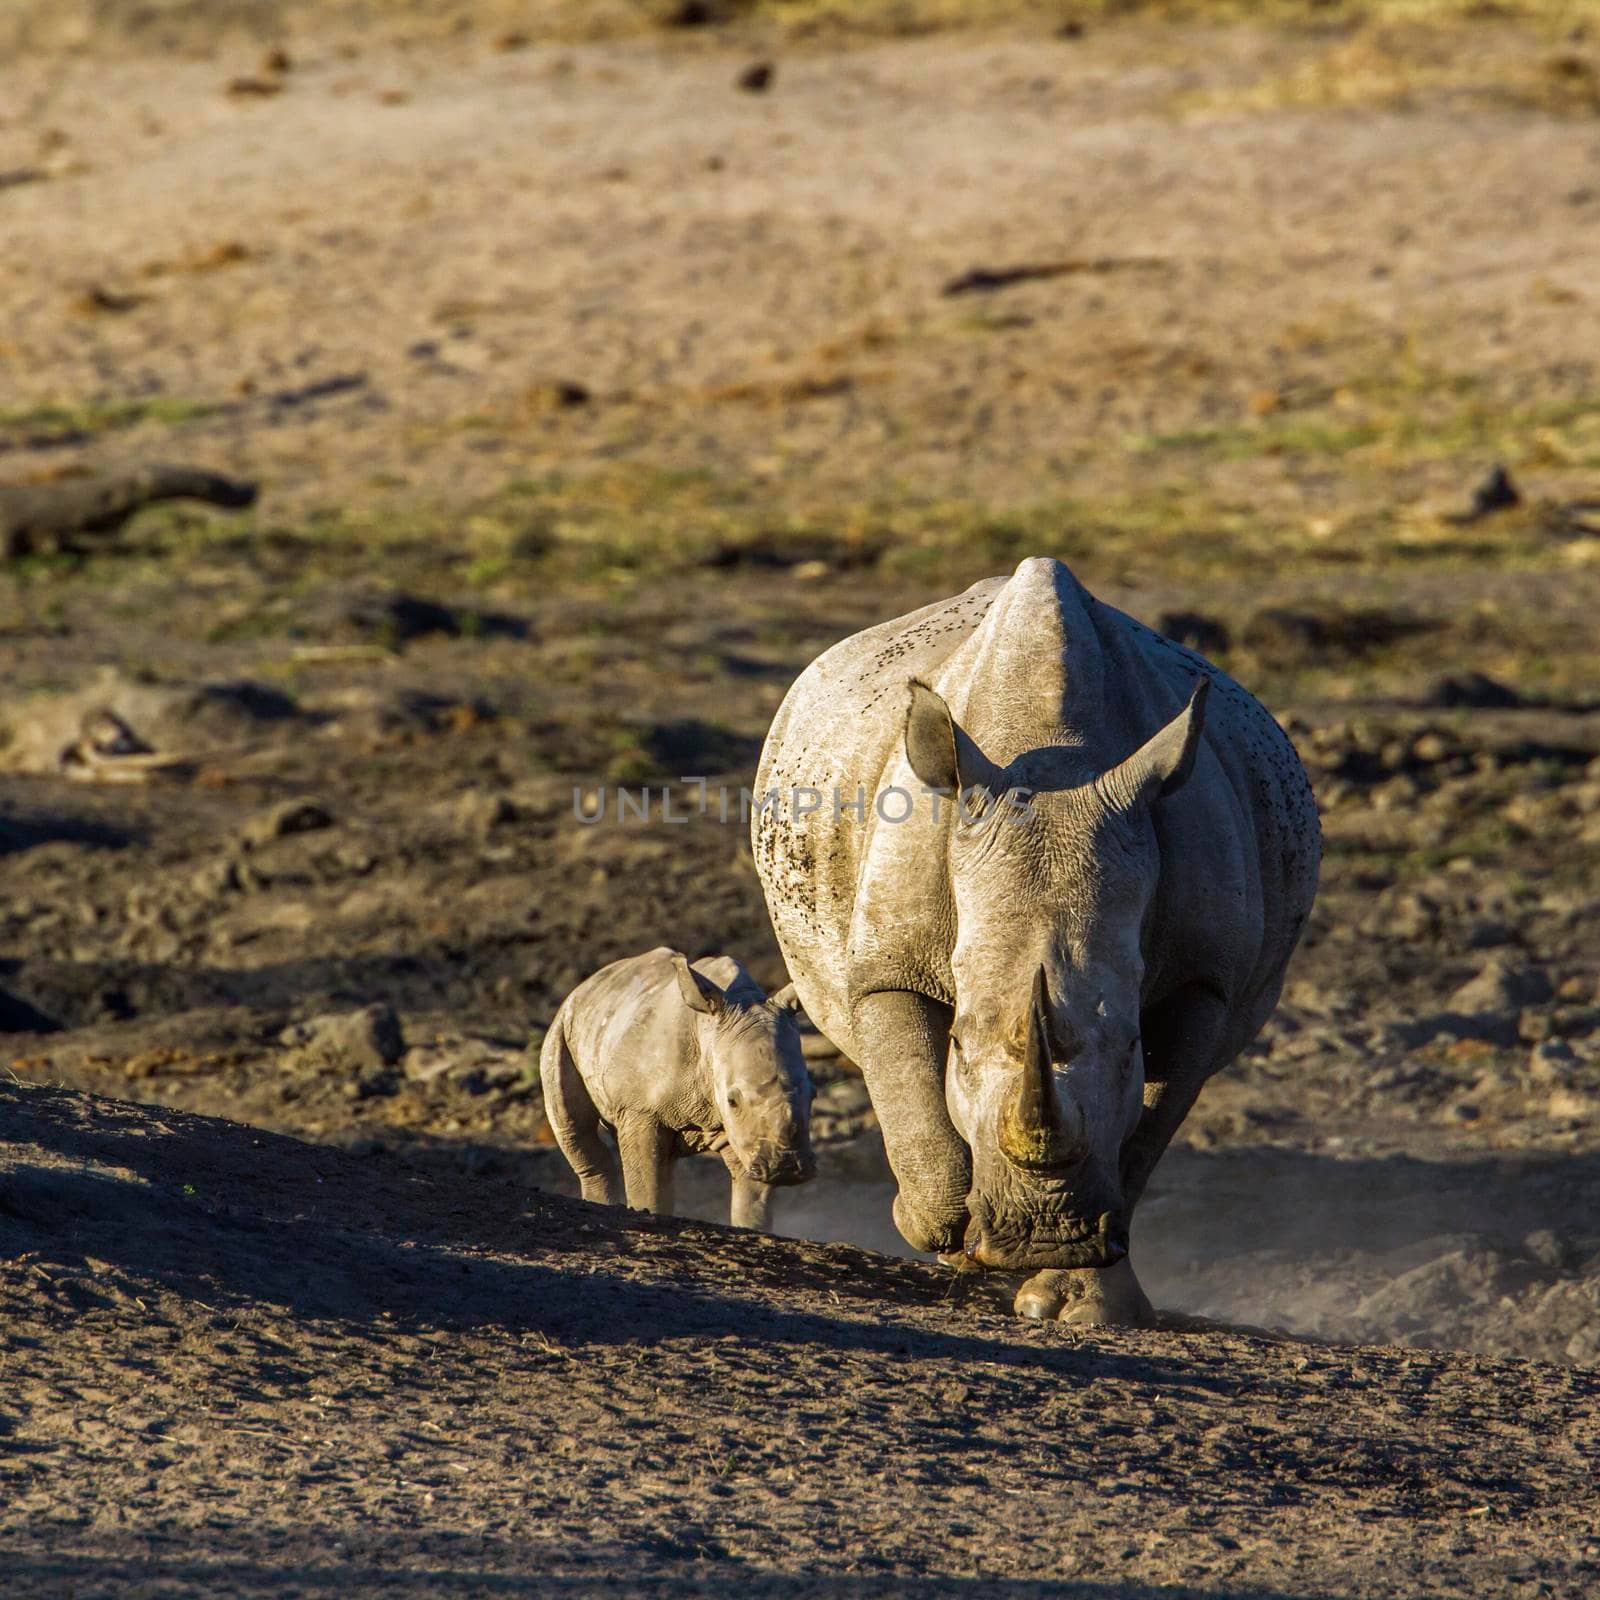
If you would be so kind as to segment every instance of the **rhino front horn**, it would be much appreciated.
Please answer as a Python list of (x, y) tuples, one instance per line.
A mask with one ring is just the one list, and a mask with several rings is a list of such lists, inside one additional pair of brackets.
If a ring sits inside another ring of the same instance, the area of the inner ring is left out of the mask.
[(1055, 1092), (1047, 1018), (1048, 993), (1043, 965), (1035, 974), (1022, 1067), (1016, 1085), (1009, 1091), (1000, 1117), (999, 1142), (1001, 1153), (1012, 1164), (1028, 1170), (1057, 1170), (1073, 1165), (1083, 1154), (1081, 1131), (1069, 1127)]

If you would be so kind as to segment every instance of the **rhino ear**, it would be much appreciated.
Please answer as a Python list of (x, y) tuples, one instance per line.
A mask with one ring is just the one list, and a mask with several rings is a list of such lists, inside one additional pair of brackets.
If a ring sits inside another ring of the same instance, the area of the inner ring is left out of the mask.
[(690, 966), (685, 956), (680, 953), (673, 956), (672, 962), (681, 997), (686, 1005), (696, 1012), (714, 1016), (724, 1009), (726, 1002), (724, 992), (715, 982)]
[(905, 730), (905, 750), (914, 774), (927, 788), (952, 793), (964, 793), (975, 784), (996, 790), (1000, 773), (965, 732), (958, 727), (944, 699), (920, 680), (911, 678)]
[(1186, 707), (1133, 754), (1096, 780), (1096, 788), (1109, 809), (1123, 813), (1174, 792), (1187, 781), (1193, 770), (1203, 729), (1210, 678), (1201, 676)]
[(909, 682), (910, 695), (906, 718), (905, 743), (907, 758), (917, 778), (928, 788), (953, 792), (961, 787), (953, 718), (944, 699), (916, 678)]
[(791, 982), (769, 997), (769, 1001), (773, 1006), (793, 1012), (801, 1010), (801, 1003), (794, 984)]

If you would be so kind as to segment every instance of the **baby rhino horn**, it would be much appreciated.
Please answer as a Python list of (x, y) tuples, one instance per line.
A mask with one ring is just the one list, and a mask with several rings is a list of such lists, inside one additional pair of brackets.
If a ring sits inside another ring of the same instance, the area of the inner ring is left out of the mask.
[(769, 997), (770, 1002), (773, 1006), (795, 1012), (801, 1010), (801, 1003), (794, 984), (789, 983)]

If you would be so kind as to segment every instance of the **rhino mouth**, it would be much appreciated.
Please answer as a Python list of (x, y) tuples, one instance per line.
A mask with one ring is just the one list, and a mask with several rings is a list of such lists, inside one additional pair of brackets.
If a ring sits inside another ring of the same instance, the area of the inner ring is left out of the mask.
[(810, 1181), (816, 1174), (816, 1156), (808, 1152), (758, 1153), (742, 1163), (745, 1175), (752, 1180), (774, 1186), (790, 1186)]
[(1035, 1227), (999, 1226), (975, 1218), (969, 1223), (964, 1243), (964, 1254), (974, 1264), (984, 1268), (1035, 1271), (1047, 1269), (1100, 1268), (1111, 1266), (1129, 1254), (1125, 1223), (1110, 1212), (1097, 1217), (1054, 1220)]

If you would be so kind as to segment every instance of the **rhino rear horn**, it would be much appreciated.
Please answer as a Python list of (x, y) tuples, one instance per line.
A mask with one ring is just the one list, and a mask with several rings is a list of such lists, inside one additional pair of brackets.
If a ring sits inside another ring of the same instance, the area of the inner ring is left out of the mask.
[(690, 966), (685, 956), (680, 953), (673, 956), (672, 963), (681, 997), (692, 1010), (707, 1015), (714, 1015), (724, 1009), (726, 1002), (724, 991), (712, 980)]
[(1174, 792), (1188, 780), (1193, 770), (1204, 725), (1210, 678), (1201, 676), (1186, 707), (1133, 754), (1096, 780), (1096, 788), (1110, 809), (1125, 812)]

